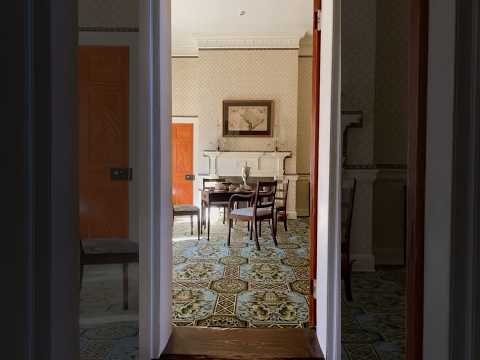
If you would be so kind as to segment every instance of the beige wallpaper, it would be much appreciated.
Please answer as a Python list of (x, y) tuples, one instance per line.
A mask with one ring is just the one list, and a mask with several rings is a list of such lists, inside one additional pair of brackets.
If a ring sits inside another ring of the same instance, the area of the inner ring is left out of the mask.
[[(298, 50), (200, 50), (199, 61), (199, 97), (200, 149), (216, 149), (218, 140), (222, 137), (222, 101), (230, 99), (265, 99), (274, 101), (273, 128), (274, 135), (278, 138), (279, 150), (289, 150), (293, 153), (292, 158), (286, 160), (286, 172), (291, 173), (296, 173), (296, 155), (298, 99)], [(225, 150), (273, 150), (273, 138), (225, 138)], [(202, 174), (208, 170), (208, 163), (205, 158), (199, 157), (199, 169)]]
[(407, 92), (408, 31), (408, 4), (403, 0), (383, 0), (377, 2), (377, 21), (375, 95), (375, 162), (382, 164), (406, 164), (407, 133)]
[(351, 129), (348, 135), (348, 164), (372, 164), (374, 159), (373, 145), (374, 127), (375, 74), (375, 43), (376, 21), (376, 0), (343, 0), (342, 7), (342, 110), (360, 110), (364, 112), (364, 120), (363, 127)]
[(138, 0), (79, 0), (79, 27), (138, 27)]
[(198, 58), (172, 58), (172, 112), (173, 116), (197, 116), (199, 112), (199, 63)]

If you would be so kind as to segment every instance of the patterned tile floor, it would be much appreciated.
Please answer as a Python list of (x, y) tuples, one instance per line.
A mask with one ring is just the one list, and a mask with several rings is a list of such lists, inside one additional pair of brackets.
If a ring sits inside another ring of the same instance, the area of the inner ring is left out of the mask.
[[(264, 228), (264, 238), (260, 240), (262, 251), (257, 252), (242, 227), (235, 231), (231, 249), (225, 246), (224, 224), (219, 223), (213, 225), (211, 243), (203, 239), (199, 243), (190, 234), (188, 222), (176, 220), (174, 236), (174, 315), (174, 325), (277, 327), (303, 326), (308, 319), (307, 304), (305, 296), (308, 290), (308, 224), (306, 219), (289, 222), (289, 235), (279, 228), (280, 247), (276, 249), (267, 234), (268, 228)], [(353, 283), (354, 303), (342, 302), (342, 360), (395, 360), (404, 358), (404, 271), (400, 269), (383, 269), (374, 273), (354, 273)], [(80, 344), (82, 360), (129, 360), (136, 359), (138, 348), (138, 266), (131, 266), (129, 274), (130, 282), (129, 311), (122, 311), (121, 267), (116, 265), (86, 266), (81, 297)]]
[(309, 263), (309, 241), (308, 218), (289, 222), (289, 231), (285, 232), (282, 227), (278, 232), (279, 247), (275, 247), (268, 225), (264, 223), (260, 240), (261, 250), (257, 252), (253, 241), (249, 240), (246, 222), (238, 222), (232, 232), (232, 246), (228, 247), (226, 243), (227, 226), (218, 221), (212, 224), (210, 242), (203, 237), (200, 241), (190, 235), (190, 222), (177, 219), (174, 229), (173, 244), (173, 325), (178, 326), (243, 327), (305, 327), (308, 323)]
[(372, 273), (353, 273), (352, 285), (354, 301), (349, 304), (343, 296), (342, 305), (342, 360), (397, 360), (404, 359), (405, 344), (404, 340), (405, 334), (404, 324), (405, 320), (405, 298), (404, 294), (405, 284), (405, 273), (403, 269), (384, 268)]

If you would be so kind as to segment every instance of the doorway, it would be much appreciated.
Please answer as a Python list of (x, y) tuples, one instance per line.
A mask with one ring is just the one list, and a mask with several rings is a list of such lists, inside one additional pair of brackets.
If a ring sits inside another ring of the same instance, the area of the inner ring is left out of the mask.
[(79, 175), (80, 231), (82, 239), (115, 238), (129, 238), (129, 230), (129, 123), (129, 47), (80, 46), (79, 51), (79, 137)]

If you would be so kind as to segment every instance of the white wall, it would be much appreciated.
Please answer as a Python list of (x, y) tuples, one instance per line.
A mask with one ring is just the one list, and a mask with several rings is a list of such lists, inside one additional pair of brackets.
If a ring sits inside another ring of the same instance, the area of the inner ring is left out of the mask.
[(450, 287), (451, 219), (452, 153), (452, 140), (454, 99), (455, 27), (455, 1), (447, 0), (430, 0), (429, 53), (427, 127), (426, 184), (425, 239), (424, 335), (424, 359), (446, 360), (450, 358), (449, 348)]

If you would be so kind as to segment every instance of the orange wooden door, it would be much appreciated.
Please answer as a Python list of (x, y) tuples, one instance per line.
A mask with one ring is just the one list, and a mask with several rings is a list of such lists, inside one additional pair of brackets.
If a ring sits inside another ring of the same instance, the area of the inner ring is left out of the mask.
[(172, 124), (172, 200), (174, 204), (193, 204), (193, 180), (186, 180), (186, 176), (193, 174), (193, 124)]
[(80, 229), (82, 239), (95, 238), (128, 238), (128, 180), (112, 179), (112, 169), (128, 169), (128, 147), (129, 143), (128, 124), (128, 90), (129, 58), (128, 47), (115, 47), (83, 46), (79, 49), (78, 77), (79, 95), (79, 189), (80, 211)]

